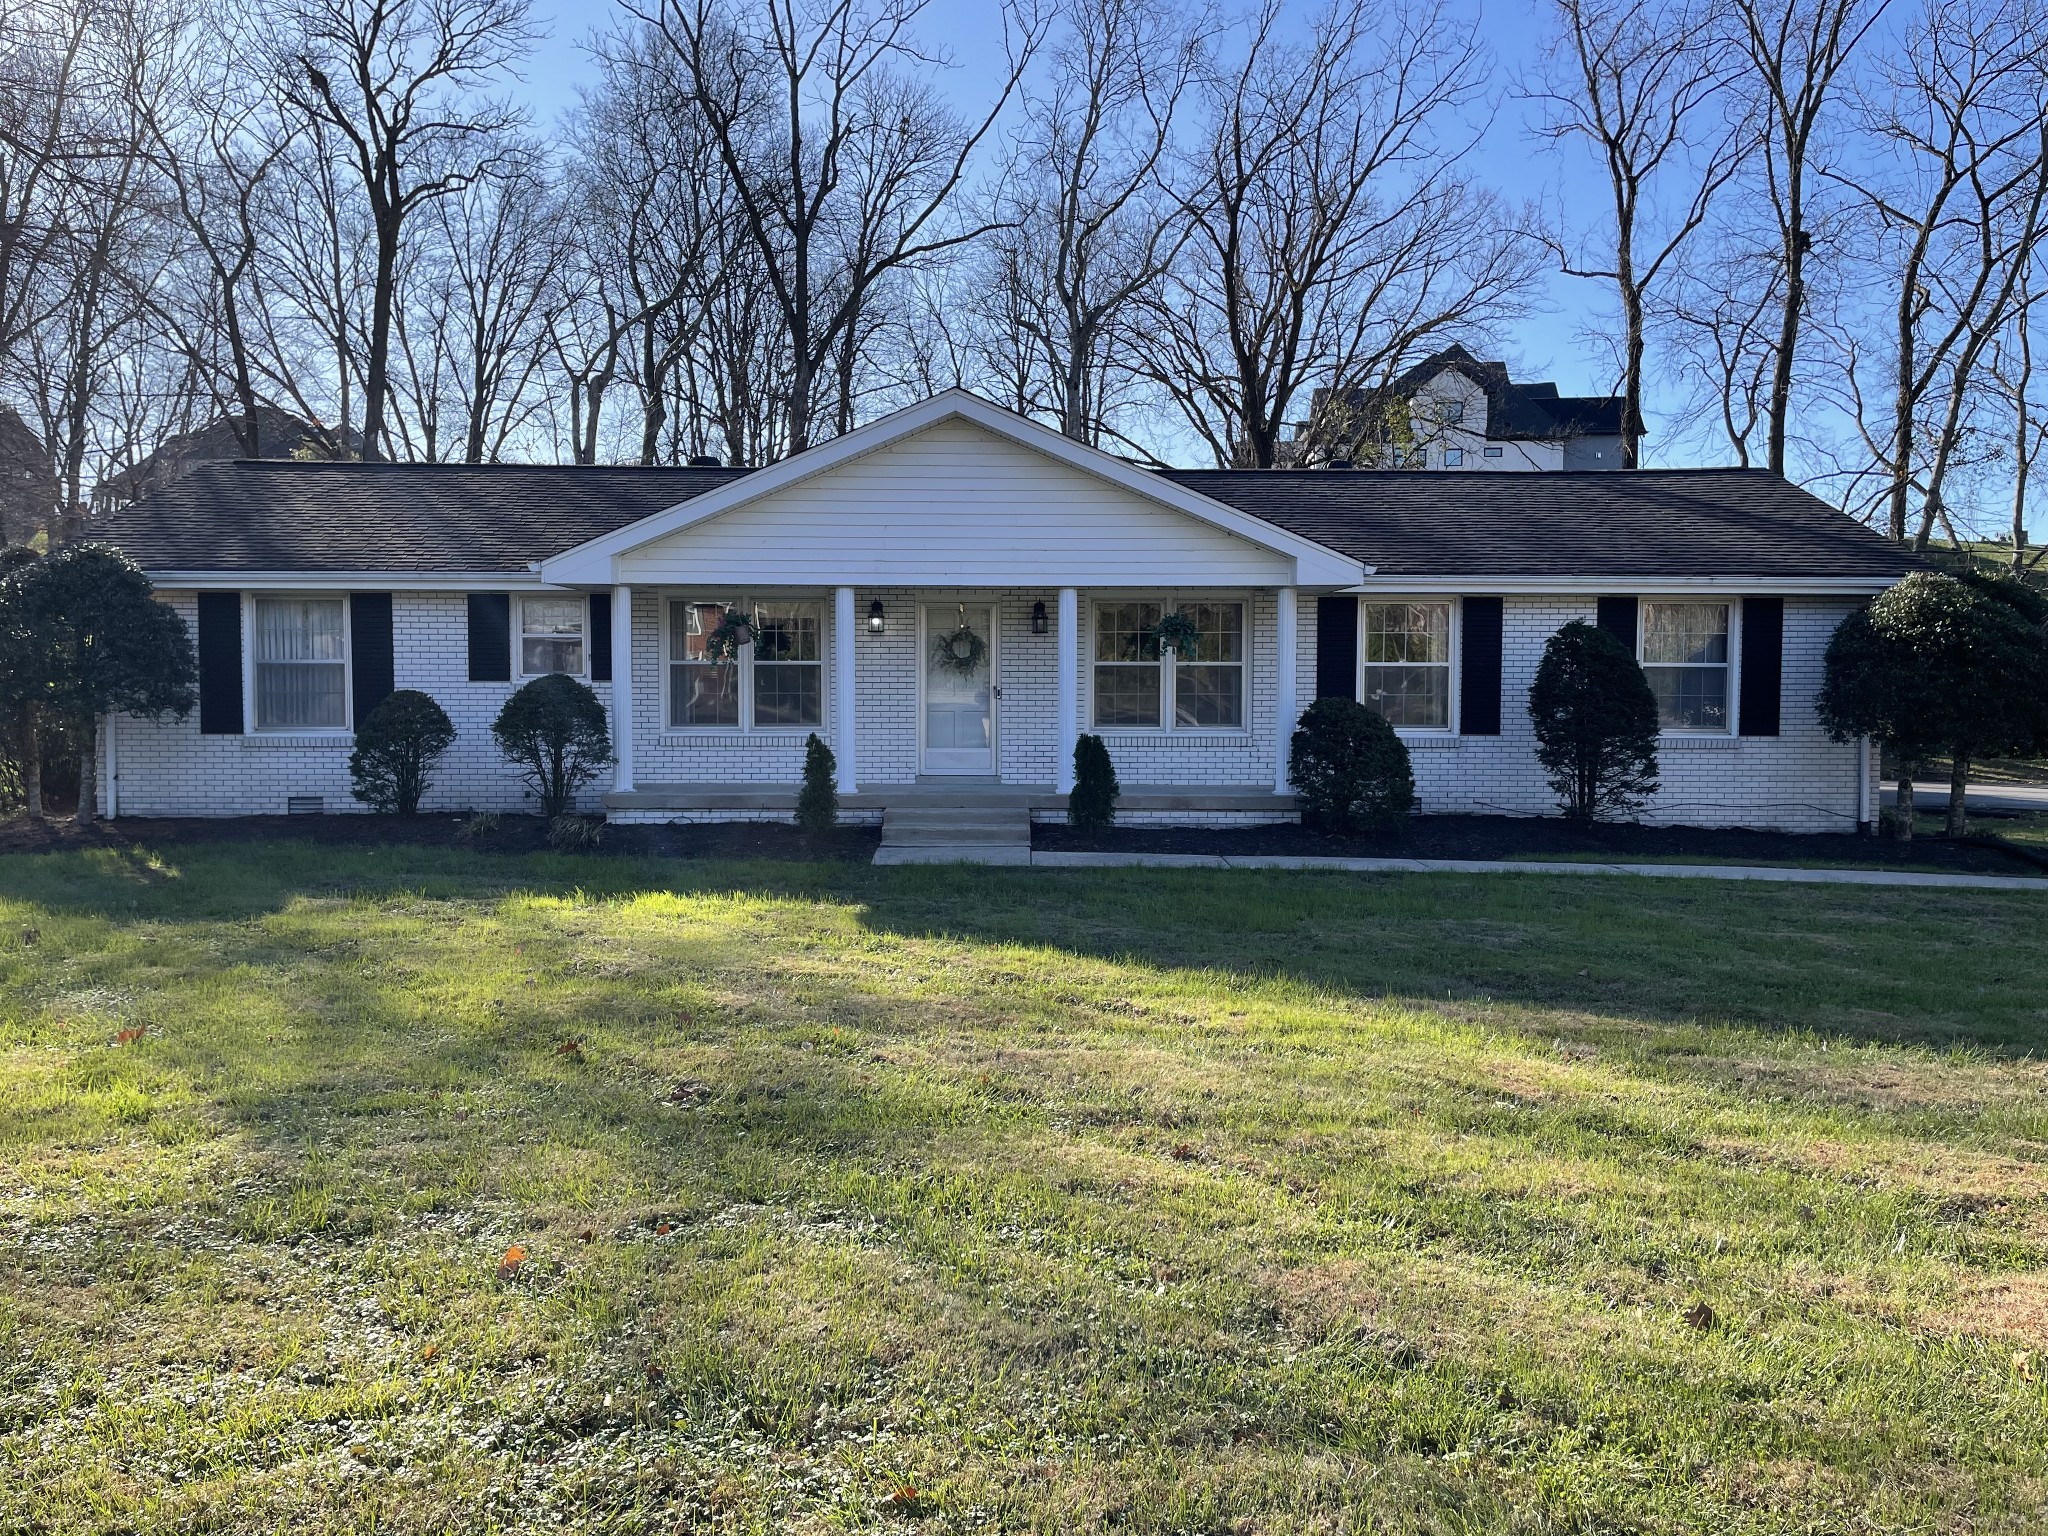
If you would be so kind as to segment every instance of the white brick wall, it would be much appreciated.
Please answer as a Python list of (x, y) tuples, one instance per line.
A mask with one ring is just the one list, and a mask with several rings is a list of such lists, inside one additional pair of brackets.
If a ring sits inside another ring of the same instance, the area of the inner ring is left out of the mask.
[[(1798, 830), (1853, 830), (1858, 807), (1856, 746), (1829, 742), (1812, 710), (1827, 638), (1851, 604), (1841, 600), (1791, 599), (1786, 602), (1782, 736), (1717, 740), (1711, 747), (1668, 740), (1659, 757), (1663, 786), (1646, 819), (1709, 825), (1756, 825)], [(266, 736), (201, 737), (196, 712), (181, 723), (118, 722), (119, 809), (130, 815), (281, 814), (290, 795), (321, 795), (328, 810), (356, 810), (347, 785), (348, 741)], [(1413, 743), (1412, 759), (1423, 812), (1554, 814), (1557, 805), (1537, 765), (1525, 701), (1544, 642), (1566, 620), (1595, 616), (1592, 598), (1509, 597), (1503, 609), (1503, 735)], [(466, 596), (454, 592), (394, 594), (394, 651), (397, 686), (430, 692), (447, 709), (459, 732), (425, 805), (434, 810), (531, 808), (530, 798), (489, 737), (489, 725), (514, 685), (466, 682)], [(1103, 732), (1123, 783), (1257, 790), (1273, 785), (1276, 599), (1265, 591), (1251, 593), (1251, 679), (1247, 729), (1231, 733)], [(637, 782), (793, 784), (800, 778), (803, 732), (750, 736), (668, 732), (660, 640), (661, 594), (636, 591), (633, 647)], [(861, 588), (856, 598), (860, 781), (863, 787), (917, 778), (917, 605), (937, 598), (907, 589)], [(1034, 601), (1057, 613), (1055, 591), (947, 594), (999, 604), (999, 766), (1005, 782), (1047, 786), (1055, 780), (1056, 634), (1029, 633)], [(1299, 603), (1296, 705), (1304, 708), (1315, 692), (1315, 601)], [(1087, 730), (1093, 610), (1083, 593), (1077, 684)], [(868, 603), (881, 598), (888, 626), (879, 637), (864, 628)], [(830, 687), (831, 603), (827, 592), (827, 740), (835, 739)], [(194, 625), (194, 595), (175, 591), (163, 595)], [(598, 809), (610, 777), (586, 790), (580, 807)], [(621, 820), (682, 820), (673, 812), (635, 812)]]

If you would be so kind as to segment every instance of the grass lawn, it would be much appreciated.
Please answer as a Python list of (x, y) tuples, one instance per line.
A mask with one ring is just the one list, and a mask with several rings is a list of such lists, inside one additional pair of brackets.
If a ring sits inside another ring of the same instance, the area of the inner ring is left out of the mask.
[(1595, 879), (706, 865), (273, 844), (0, 858), (0, 1531), (980, 1530), (1186, 1532), (2020, 1532), (2048, 1523), (2048, 907), (2035, 895)]

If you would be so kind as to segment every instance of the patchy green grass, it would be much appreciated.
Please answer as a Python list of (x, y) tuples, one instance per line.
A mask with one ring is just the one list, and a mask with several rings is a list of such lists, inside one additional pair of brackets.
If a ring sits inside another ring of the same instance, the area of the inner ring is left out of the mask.
[(2048, 1513), (2048, 1002), (2047, 903), (2028, 895), (1563, 878), (694, 866), (282, 845), (0, 859), (0, 1531), (836, 1530), (1238, 1532), (2020, 1532)]

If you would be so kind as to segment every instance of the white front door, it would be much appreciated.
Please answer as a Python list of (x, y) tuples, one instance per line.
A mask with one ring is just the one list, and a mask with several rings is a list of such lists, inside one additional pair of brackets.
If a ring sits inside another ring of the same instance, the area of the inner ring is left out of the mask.
[(995, 771), (995, 719), (992, 681), (995, 673), (995, 609), (988, 604), (925, 604), (920, 611), (920, 701), (921, 769), (922, 773), (993, 775)]

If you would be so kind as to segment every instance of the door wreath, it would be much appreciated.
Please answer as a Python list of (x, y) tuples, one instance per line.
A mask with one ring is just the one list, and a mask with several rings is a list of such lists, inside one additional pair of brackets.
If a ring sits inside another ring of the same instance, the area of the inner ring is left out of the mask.
[(963, 606), (958, 627), (950, 633), (934, 637), (931, 649), (931, 663), (937, 669), (970, 679), (982, 670), (988, 655), (987, 641), (971, 628), (965, 618)]

